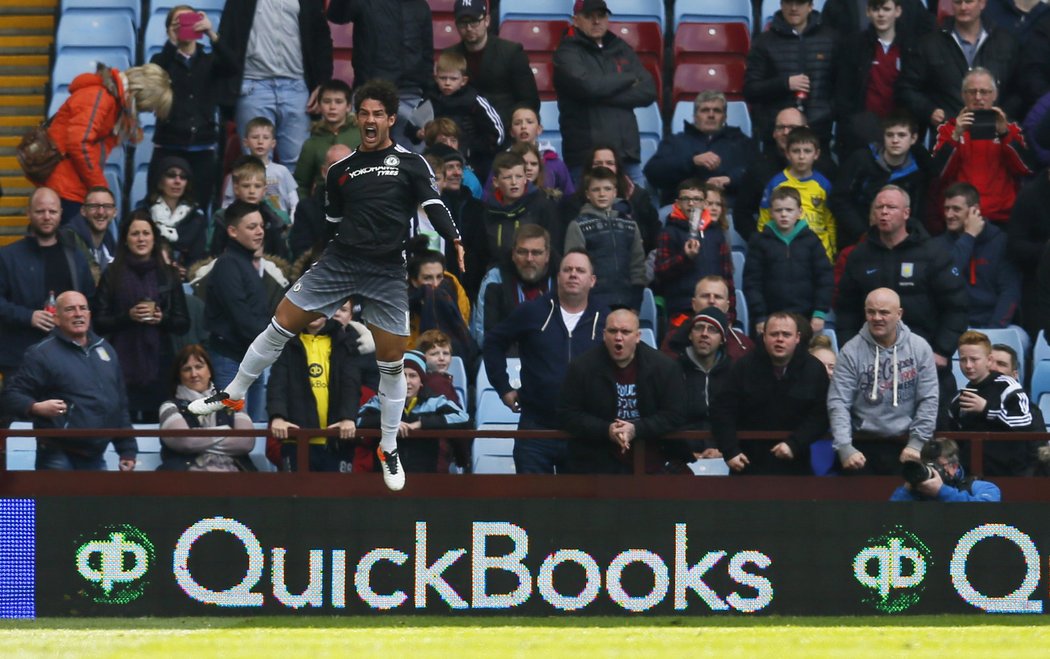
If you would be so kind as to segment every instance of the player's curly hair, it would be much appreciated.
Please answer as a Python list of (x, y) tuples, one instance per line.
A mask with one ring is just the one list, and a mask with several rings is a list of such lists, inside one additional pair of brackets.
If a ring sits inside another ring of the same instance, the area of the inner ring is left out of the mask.
[(392, 116), (397, 114), (399, 103), (399, 97), (397, 89), (392, 83), (381, 79), (373, 79), (361, 86), (356, 92), (353, 99), (355, 108), (360, 108), (364, 100), (374, 100), (379, 102), (383, 107), (387, 115)]

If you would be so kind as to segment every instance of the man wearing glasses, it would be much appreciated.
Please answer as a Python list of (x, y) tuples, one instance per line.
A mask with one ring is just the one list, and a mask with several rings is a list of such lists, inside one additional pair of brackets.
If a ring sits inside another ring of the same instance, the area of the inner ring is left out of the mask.
[(486, 0), (455, 0), (454, 11), (456, 25), (461, 41), (445, 50), (463, 55), (467, 62), (470, 83), (493, 105), (499, 114), (504, 126), (510, 127), (514, 107), (525, 105), (539, 112), (540, 101), (535, 80), (527, 57), (521, 44), (492, 35), (489, 31), (491, 21)]
[(80, 213), (72, 218), (66, 226), (62, 227), (62, 232), (68, 233), (81, 253), (86, 257), (93, 279), (97, 283), (102, 273), (114, 259), (116, 248), (116, 233), (110, 230), (117, 211), (115, 197), (107, 187), (96, 186), (88, 190)]

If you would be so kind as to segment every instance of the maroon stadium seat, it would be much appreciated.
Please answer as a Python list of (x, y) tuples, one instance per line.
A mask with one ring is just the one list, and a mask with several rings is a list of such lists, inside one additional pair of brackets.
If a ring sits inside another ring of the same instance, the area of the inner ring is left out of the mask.
[(334, 51), (333, 66), (333, 78), (344, 81), (352, 87), (354, 78), (354, 73), (350, 57), (350, 50)]
[(556, 98), (553, 81), (553, 62), (549, 61), (535, 60), (530, 57), (530, 64), (536, 81), (537, 87), (541, 100), (556, 100)]
[(340, 25), (329, 23), (333, 45), (333, 49), (337, 50), (342, 49), (352, 49), (353, 45), (353, 24), (351, 23)]
[(750, 47), (750, 37), (745, 23), (681, 23), (675, 35), (673, 51), (676, 63), (692, 61), (696, 54), (738, 54), (745, 57)]
[(639, 56), (648, 55), (655, 56), (658, 66), (662, 69), (664, 58), (664, 51), (663, 36), (659, 24), (650, 21), (636, 22), (610, 21), (609, 30), (629, 44)]
[(733, 55), (707, 55), (701, 60), (679, 64), (675, 69), (673, 84), (673, 102), (692, 101), (700, 91), (712, 90), (724, 92), (729, 100), (742, 100), (745, 71), (745, 58)]
[(528, 21), (507, 21), (501, 24), (499, 30), (499, 36), (522, 44), (526, 52), (530, 53), (530, 62), (532, 53), (553, 53), (557, 47), (569, 25), (566, 21), (532, 20)]
[(435, 14), (432, 21), (433, 33), (433, 46), (435, 53), (435, 61), (440, 51), (457, 43), (461, 40), (455, 25), (454, 19), (451, 15), (445, 16), (439, 16)]
[(431, 9), (433, 15), (446, 14), (452, 16), (454, 9), (455, 0), (428, 0), (428, 3)]

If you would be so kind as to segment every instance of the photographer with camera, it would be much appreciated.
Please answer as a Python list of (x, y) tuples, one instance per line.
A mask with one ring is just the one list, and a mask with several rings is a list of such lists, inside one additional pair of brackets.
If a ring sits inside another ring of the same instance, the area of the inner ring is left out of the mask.
[(1008, 220), (1023, 178), (1032, 174), (1029, 164), (1031, 156), (1019, 125), (1009, 121), (1004, 111), (997, 106), (998, 86), (993, 74), (983, 67), (974, 67), (962, 80), (962, 97), (965, 105), (957, 117), (949, 119), (938, 128), (936, 144), (934, 148), (932, 169), (940, 175), (942, 190), (948, 185), (958, 182), (970, 183), (979, 191), (982, 216), (1000, 225)]
[(901, 473), (907, 483), (898, 487), (891, 496), (890, 501), (991, 502), (1001, 502), (1001, 492), (995, 484), (966, 475), (959, 461), (959, 449), (957, 443), (950, 439), (936, 438), (924, 445), (920, 455), (921, 462), (909, 461), (904, 463)]

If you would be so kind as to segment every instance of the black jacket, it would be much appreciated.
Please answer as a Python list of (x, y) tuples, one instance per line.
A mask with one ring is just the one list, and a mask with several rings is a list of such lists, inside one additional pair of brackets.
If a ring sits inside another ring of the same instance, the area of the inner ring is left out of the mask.
[[(735, 126), (725, 126), (713, 134), (703, 134), (693, 123), (685, 122), (683, 132), (666, 136), (644, 168), (645, 175), (652, 185), (660, 188), (662, 203), (672, 203), (678, 184), (691, 177), (706, 181), (710, 177), (725, 176), (730, 177), (729, 193), (733, 195), (744, 177), (748, 164), (754, 157), (756, 151), (753, 141)], [(715, 171), (695, 165), (692, 159), (696, 155), (709, 151), (716, 153), (721, 159), (721, 164)]]
[[(624, 457), (608, 435), (608, 426), (617, 419), (618, 396), (615, 367), (605, 346), (599, 345), (572, 361), (565, 376), (558, 412), (562, 428), (575, 437), (569, 443), (569, 463), (573, 473), (622, 473), (629, 470), (630, 452)], [(686, 403), (682, 372), (673, 360), (640, 342), (634, 355), (637, 366), (636, 389), (639, 418), (633, 422), (636, 429), (636, 441), (643, 440), (647, 443), (647, 455), (654, 450), (649, 443), (681, 428), (685, 422)]]
[[(967, 389), (973, 390), (987, 402), (985, 411), (981, 413), (963, 413), (960, 407), (961, 392), (956, 394), (947, 406), (951, 430), (975, 432), (1044, 432), (1045, 426), (1034, 419), (1031, 402), (1021, 385), (1011, 377), (993, 372), (982, 381), (967, 383)], [(989, 442), (984, 445), (984, 474), (991, 476), (1026, 476), (1032, 466), (1029, 442), (1023, 441)]]
[(482, 265), (481, 277), (489, 267), (497, 265), (512, 249), (514, 236), (519, 227), (526, 224), (537, 224), (546, 229), (552, 235), (552, 242), (557, 249), (562, 245), (553, 237), (562, 234), (557, 206), (539, 189), (533, 188), (520, 199), (507, 205), (499, 204), (494, 200), (485, 207), (482, 225), (464, 228), (472, 232), (464, 235), (464, 244), (477, 251), (472, 260)]
[[(162, 319), (158, 326), (166, 334), (181, 335), (189, 330), (190, 322), (185, 295), (178, 273), (170, 267), (159, 267), (156, 272), (158, 289), (157, 296), (154, 300), (162, 313)], [(140, 325), (130, 319), (129, 310), (119, 308), (116, 297), (120, 282), (114, 280), (119, 271), (110, 266), (102, 275), (95, 296), (92, 314), (93, 326), (98, 333), (107, 337), (115, 332)]]
[(1050, 239), (1050, 169), (1043, 169), (1034, 176), (1023, 186), (1016, 199), (1007, 226), (1008, 252), (1026, 280), (1031, 280), (1044, 254), (1044, 249)]
[(461, 271), (455, 257), (454, 246), (446, 241), (446, 269), (456, 275), (471, 301), (476, 299), (481, 282), (486, 272), (489, 258), (486, 248), (486, 238), (484, 228), (486, 205), (472, 195), (465, 185), (458, 191), (445, 190), (441, 196), (461, 237), (465, 251), (466, 271)]
[(317, 404), (311, 389), (309, 370), (313, 365), (308, 363), (304, 345), (299, 337), (288, 342), (277, 361), (273, 364), (267, 386), (267, 408), (270, 420), (280, 418), (305, 428), (319, 428), (344, 420), (356, 421), (360, 402), (361, 375), (354, 358), (358, 353), (356, 345), (357, 333), (344, 331), (333, 321), (329, 321), (322, 332), (330, 335), (332, 340), (331, 353), (328, 365), (320, 365), (328, 368), (328, 413), (326, 423), (322, 424), (318, 417)]
[[(709, 372), (703, 371), (685, 352), (677, 359), (685, 378), (686, 416), (686, 430), (708, 430), (711, 426), (710, 416), (713, 402), (726, 382), (733, 362), (729, 357), (726, 351), (723, 347), (714, 366)], [(694, 444), (694, 450), (715, 447), (713, 439), (706, 442), (700, 442), (701, 446)]]
[(373, 79), (383, 79), (394, 83), (399, 90), (420, 92), (432, 86), (433, 66), (433, 27), (430, 6), (423, 0), (333, 0), (328, 8), (328, 20), (336, 24), (354, 23), (354, 45), (352, 55), (355, 88)]
[(834, 285), (832, 267), (819, 237), (809, 227), (804, 227), (786, 243), (772, 222), (750, 239), (744, 271), (744, 287), (752, 325), (764, 321), (769, 314), (778, 311), (794, 311), (810, 319), (815, 312), (830, 312)]
[[(650, 193), (647, 189), (627, 179), (625, 184), (621, 178), (618, 194), (629, 206), (631, 216), (639, 228), (643, 241), (643, 249), (647, 253), (656, 247), (658, 236), (663, 226), (660, 220), (658, 210)], [(561, 250), (563, 246), (564, 230), (570, 222), (578, 217), (586, 201), (585, 192), (581, 187), (572, 195), (563, 197), (559, 208), (562, 227), (556, 234), (552, 231), (552, 243), (556, 249)]]
[[(483, 49), (478, 70), (470, 70), (470, 82), (498, 111), (505, 127), (509, 129), (513, 108), (520, 104), (528, 105), (538, 112), (540, 107), (540, 100), (534, 75), (522, 45), (490, 34)], [(467, 57), (465, 46), (460, 42), (446, 49), (446, 52), (455, 52)]]
[(295, 218), (291, 228), (288, 233), (288, 243), (292, 259), (297, 259), (312, 248), (319, 251), (325, 247), (335, 234), (338, 225), (327, 221), (324, 212), (324, 202), (325, 194), (323, 186), (319, 186), (309, 197), (301, 198), (295, 210)]
[[(323, 0), (299, 0), (300, 7), (299, 22), (304, 80), (308, 90), (312, 90), (332, 77), (333, 67), (333, 50), (330, 30), (325, 17)], [(220, 40), (233, 54), (237, 68), (235, 73), (223, 77), (216, 92), (219, 104), (229, 108), (234, 108), (240, 95), (244, 62), (258, 0), (226, 0), (219, 29)]]
[(911, 202), (911, 217), (922, 218), (925, 210), (925, 198), (929, 182), (930, 154), (919, 142), (911, 150), (910, 157), (898, 168), (890, 168), (881, 157), (882, 141), (854, 151), (842, 163), (828, 198), (828, 204), (837, 221), (838, 243), (840, 249), (856, 243), (869, 227), (869, 213), (872, 202), (881, 188), (888, 184), (896, 185), (908, 191)]
[(173, 95), (173, 104), (168, 118), (157, 123), (154, 136), (154, 144), (173, 147), (214, 144), (219, 139), (219, 130), (216, 118), (219, 88), (215, 81), (221, 77), (237, 75), (240, 70), (234, 56), (224, 39), (212, 43), (212, 52), (207, 53), (199, 44), (193, 57), (188, 59), (179, 54), (175, 45), (166, 40), (162, 51), (151, 58), (151, 63), (157, 64), (169, 73)]
[(633, 108), (648, 106), (657, 100), (657, 92), (654, 80), (631, 47), (610, 31), (603, 36), (601, 46), (570, 28), (554, 53), (554, 84), (558, 99), (560, 130), (563, 137), (562, 154), (565, 162), (570, 168), (584, 165), (589, 151), (598, 144), (607, 144), (617, 151), (625, 162), (638, 164), (641, 160), (639, 129)]
[(274, 309), (269, 302), (266, 288), (253, 263), (253, 254), (237, 242), (230, 240), (224, 253), (217, 259), (208, 277), (205, 313), (205, 326), (210, 332), (209, 349), (228, 358), (239, 361), (255, 337), (267, 327)]
[[(811, 443), (825, 435), (828, 429), (827, 394), (829, 383), (824, 365), (799, 345), (780, 380), (774, 376), (774, 368), (768, 353), (761, 347), (748, 353), (732, 365), (726, 382), (719, 390), (712, 408), (712, 432), (720, 450), (727, 461), (743, 452), (737, 436), (738, 430), (790, 432), (787, 442), (794, 452), (793, 471), (809, 473), (808, 448)], [(768, 444), (764, 443), (746, 452), (754, 465), (768, 455)]]
[(785, 21), (781, 12), (777, 10), (769, 29), (756, 36), (747, 57), (747, 66), (744, 85), (744, 96), (754, 110), (758, 135), (770, 134), (776, 114), (782, 109), (796, 106), (796, 95), (788, 86), (788, 77), (804, 72), (810, 79), (809, 97), (804, 101), (804, 111), (809, 124), (818, 134), (830, 136), (831, 125), (835, 118), (833, 105), (836, 82), (836, 65), (838, 50), (838, 32), (822, 24), (820, 12), (813, 10), (801, 35), (797, 35)]
[[(938, 108), (944, 110), (946, 120), (957, 116), (964, 105), (961, 93), (961, 84), (964, 76), (970, 68), (953, 35), (953, 20), (948, 18), (940, 29), (921, 38), (912, 55), (906, 61), (897, 84), (899, 102), (908, 108), (921, 126), (930, 126), (930, 115)], [(1021, 116), (1021, 102), (1014, 85), (1014, 78), (1020, 62), (1019, 44), (1008, 31), (989, 25), (983, 25), (988, 35), (977, 51), (973, 65), (989, 69), (998, 81), (998, 104), (1010, 118)]]
[(864, 322), (863, 304), (867, 294), (879, 287), (890, 288), (899, 294), (909, 328), (928, 342), (936, 353), (946, 357), (955, 353), (959, 336), (968, 328), (968, 298), (964, 280), (952, 262), (952, 255), (934, 244), (914, 221), (909, 221), (907, 238), (891, 250), (883, 244), (875, 227), (870, 229), (866, 240), (859, 243), (849, 256), (839, 283), (835, 308), (838, 339), (840, 346), (857, 334)]
[[(837, 30), (840, 35), (852, 38), (856, 32), (860, 32), (860, 20), (861, 4), (854, 0), (828, 0), (821, 9), (822, 23)], [(898, 35), (907, 34), (913, 39), (933, 31), (936, 27), (934, 16), (920, 0), (900, 0), (899, 4), (902, 8), (902, 13), (895, 26)]]

